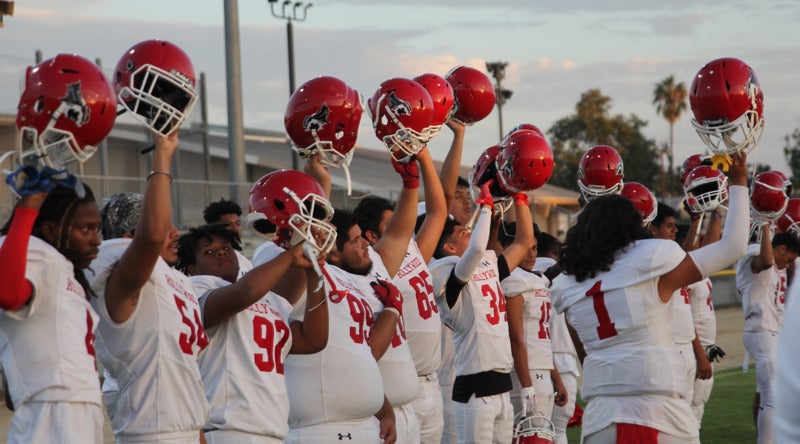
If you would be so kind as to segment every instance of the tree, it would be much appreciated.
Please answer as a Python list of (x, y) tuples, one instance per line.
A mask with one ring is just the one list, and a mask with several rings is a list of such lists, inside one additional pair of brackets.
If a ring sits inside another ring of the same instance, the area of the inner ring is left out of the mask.
[(785, 141), (784, 154), (790, 169), (790, 176), (795, 190), (800, 186), (800, 128), (796, 128), (791, 134), (785, 136)]
[(656, 161), (658, 154), (654, 140), (646, 138), (641, 131), (648, 123), (633, 114), (629, 116), (618, 115), (610, 116), (611, 98), (603, 95), (599, 89), (590, 89), (582, 94), (576, 106), (576, 113), (558, 120), (548, 131), (555, 158), (555, 170), (549, 183), (578, 191), (577, 180), (578, 165), (583, 154), (590, 148), (596, 145), (608, 145), (614, 147), (620, 154), (624, 162), (625, 180), (640, 182), (652, 190), (659, 175), (659, 166)]
[(655, 85), (653, 100), (657, 113), (667, 120), (670, 127), (669, 142), (667, 154), (668, 160), (668, 171), (670, 176), (672, 175), (674, 158), (674, 125), (681, 115), (687, 108), (686, 100), (688, 95), (685, 84), (682, 82), (676, 84), (673, 74)]

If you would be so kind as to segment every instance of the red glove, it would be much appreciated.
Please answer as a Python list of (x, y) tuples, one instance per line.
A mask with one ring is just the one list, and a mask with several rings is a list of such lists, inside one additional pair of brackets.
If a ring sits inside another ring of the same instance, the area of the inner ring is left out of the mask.
[(514, 198), (517, 206), (530, 206), (529, 196), (525, 193), (521, 192), (515, 194)]
[(379, 279), (370, 283), (376, 296), (386, 309), (389, 309), (397, 312), (398, 316), (402, 315), (403, 297), (398, 288), (392, 283), (388, 281)]
[(492, 206), (494, 203), (494, 199), (491, 193), (490, 189), (493, 183), (494, 183), (494, 179), (488, 179), (485, 183), (481, 185), (479, 195), (477, 199), (475, 199), (476, 204), (481, 205), (487, 205)]
[(403, 183), (403, 188), (410, 189), (419, 189), (420, 180), (419, 167), (416, 158), (412, 157), (407, 163), (399, 163), (392, 155), (392, 163), (394, 168), (401, 176)]

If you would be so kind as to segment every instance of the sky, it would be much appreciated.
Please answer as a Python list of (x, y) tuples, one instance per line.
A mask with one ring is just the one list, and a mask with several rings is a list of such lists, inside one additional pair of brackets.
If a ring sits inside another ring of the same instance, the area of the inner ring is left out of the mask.
[[(674, 0), (670, 2), (646, 0), (498, 0), (492, 1), (460, 0), (315, 0), (305, 21), (294, 23), (296, 84), (324, 74), (339, 77), (369, 99), (383, 80), (395, 77), (413, 77), (429, 71), (444, 76), (453, 66), (466, 65), (485, 70), (486, 61), (508, 61), (503, 87), (514, 92), (503, 108), (504, 130), (526, 121), (546, 130), (559, 119), (572, 114), (582, 93), (595, 87), (612, 99), (611, 114), (636, 115), (649, 123), (642, 131), (660, 145), (669, 139), (669, 126), (652, 104), (654, 86), (669, 75), (689, 87), (695, 74), (708, 61), (725, 56), (743, 59), (755, 70), (765, 96), (765, 130), (760, 143), (749, 159), (789, 172), (783, 154), (784, 138), (800, 125), (800, 2), (793, 0)], [(79, 1), (19, 0), (0, 32), (0, 80), (7, 87), (0, 89), (0, 112), (15, 113), (22, 69), (34, 62), (34, 50), (41, 49), (46, 59), (62, 52), (76, 53), (91, 59), (100, 58), (108, 75), (126, 50), (143, 39), (159, 38), (174, 42), (190, 55), (197, 72), (205, 72), (208, 79), (209, 117), (212, 124), (227, 123), (223, 2), (208, 0), (83, 0)], [(245, 127), (283, 131), (283, 114), (289, 95), (285, 20), (274, 18), (266, 0), (238, 1)], [(470, 166), (482, 151), (499, 140), (497, 111), (467, 129), (463, 163)], [(690, 155), (705, 149), (690, 123), (691, 110), (687, 110), (675, 125), (675, 165)], [(359, 146), (382, 150), (365, 111), (358, 139)], [(434, 159), (444, 159), (451, 136), (446, 128), (429, 146)]]

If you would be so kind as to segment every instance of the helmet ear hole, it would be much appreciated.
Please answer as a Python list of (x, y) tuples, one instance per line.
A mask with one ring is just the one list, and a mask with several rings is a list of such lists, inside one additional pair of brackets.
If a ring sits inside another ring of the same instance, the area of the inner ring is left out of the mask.
[(274, 206), (280, 211), (283, 211), (285, 208), (285, 204), (281, 201), (277, 199), (276, 198), (273, 202)]

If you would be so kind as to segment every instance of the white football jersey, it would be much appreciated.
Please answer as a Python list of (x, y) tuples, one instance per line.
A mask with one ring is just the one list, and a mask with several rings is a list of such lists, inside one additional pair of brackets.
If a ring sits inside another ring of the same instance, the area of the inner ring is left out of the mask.
[(686, 344), (691, 342), (695, 339), (694, 323), (691, 308), (691, 290), (689, 286), (684, 286), (675, 292), (671, 298), (670, 303), (673, 307), (674, 337), (676, 344)]
[[(39, 238), (31, 236), (29, 242), (25, 277), (33, 286), (33, 294), (28, 304), (15, 311), (0, 311), (0, 361), (8, 383), (11, 399), (16, 407), (31, 402), (82, 402), (102, 405), (98, 373), (96, 368), (94, 338), (98, 318), (87, 299), (83, 288), (74, 277), (73, 264), (54, 248)], [(69, 434), (69, 430), (63, 429), (62, 433)], [(0, 240), (1, 246), (5, 239), (4, 235)]]
[(368, 342), (373, 320), (372, 310), (359, 285), (353, 281), (350, 274), (330, 264), (325, 264), (323, 270), (328, 300), (329, 334), (326, 348), (318, 353), (307, 355), (288, 355), (286, 362), (286, 380), (290, 403), (289, 424), (291, 429), (329, 422), (364, 420), (372, 417), (383, 405), (384, 393), (380, 370), (372, 354)]
[[(395, 335), (390, 345), (378, 363), (382, 378), (386, 397), (393, 407), (400, 407), (414, 400), (419, 392), (420, 387), (419, 380), (409, 346), (404, 325), (403, 316), (399, 316), (397, 323)], [(370, 283), (378, 279), (386, 280), (388, 276), (386, 269), (379, 254), (369, 247), (369, 251), (373, 265), (367, 276), (351, 274), (352, 280), (358, 284), (375, 317), (384, 309), (384, 305), (376, 297)]]
[[(292, 338), (289, 322), (290, 304), (283, 298), (269, 291), (262, 299), (216, 326), (206, 330), (210, 341), (208, 347), (200, 354), (199, 365), (206, 395), (211, 407), (210, 419), (206, 427), (222, 430), (233, 430), (283, 439), (288, 432), (289, 403), (285, 380), (285, 362), (292, 345)], [(203, 310), (208, 296), (212, 290), (230, 285), (228, 281), (216, 276), (192, 276), (191, 279)], [(254, 420), (253, 412), (270, 412)]]
[(704, 347), (715, 343), (717, 326), (713, 302), (711, 297), (712, 289), (712, 283), (708, 277), (700, 281), (689, 286), (691, 298), (691, 307), (695, 330), (700, 341)]
[(742, 296), (743, 312), (745, 319), (744, 332), (759, 332), (764, 331), (779, 332), (783, 321), (786, 284), (786, 270), (779, 270), (774, 266), (754, 275), (751, 268), (752, 259), (760, 254), (760, 243), (748, 245), (745, 256), (737, 261), (736, 268), (736, 281), (737, 287)]
[(686, 254), (673, 240), (647, 239), (634, 242), (618, 255), (610, 271), (601, 272), (592, 278), (577, 283), (573, 275), (560, 274), (552, 283), (551, 296), (555, 310), (566, 313), (567, 319), (577, 332), (587, 353), (584, 363), (584, 377), (581, 393), (585, 400), (597, 396), (617, 396), (641, 394), (682, 395), (685, 390), (685, 383), (681, 374), (682, 363), (673, 338), (673, 309), (671, 305), (660, 300), (657, 287), (659, 277), (673, 269), (685, 258)]
[(486, 250), (480, 263), (469, 280), (462, 289), (458, 299), (452, 308), (448, 308), (444, 295), (447, 281), (459, 258), (455, 256), (449, 256), (433, 261), (430, 266), (433, 276), (433, 282), (435, 294), (442, 297), (442, 320), (452, 327), (456, 354), (456, 375), (467, 375), (494, 370), (509, 373), (513, 366), (508, 328), (505, 297), (500, 285), (496, 253), (492, 250)]
[(434, 296), (431, 273), (420, 252), (416, 241), (412, 238), (409, 243), (404, 260), (392, 281), (404, 295), (403, 314), (403, 319), (410, 349), (418, 375), (427, 375), (437, 371), (441, 363), (441, 331), (442, 325), (439, 310)]
[(800, 281), (795, 277), (789, 291), (788, 301), (786, 305), (787, 315), (777, 341), (775, 381), (773, 387), (780, 387), (775, 392), (774, 424), (775, 430), (775, 442), (782, 443), (795, 443), (800, 442), (800, 424), (797, 420), (797, 413), (800, 408), (800, 378), (797, 370), (800, 366), (800, 322)]
[(553, 369), (553, 357), (552, 352), (550, 322), (552, 313), (549, 287), (550, 281), (544, 276), (516, 267), (508, 277), (501, 282), (501, 288), (506, 297), (523, 297), (523, 323), (525, 341), (528, 352), (528, 367), (532, 370), (546, 370)]
[(97, 350), (99, 359), (119, 385), (117, 408), (112, 425), (115, 434), (124, 436), (199, 431), (208, 419), (209, 407), (205, 395), (197, 362), (198, 354), (209, 343), (200, 318), (199, 305), (189, 278), (159, 258), (148, 281), (141, 290), (136, 308), (128, 320), (119, 324), (112, 321), (107, 311), (105, 299), (105, 286), (112, 269), (129, 245), (132, 239), (112, 239), (102, 243), (98, 257), (89, 265), (93, 272), (92, 288), (99, 296), (91, 301), (100, 317), (97, 333)]

